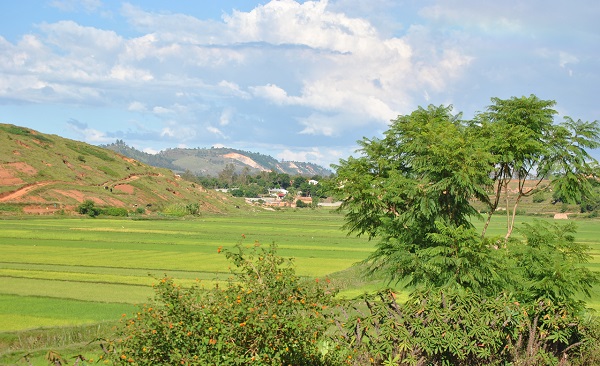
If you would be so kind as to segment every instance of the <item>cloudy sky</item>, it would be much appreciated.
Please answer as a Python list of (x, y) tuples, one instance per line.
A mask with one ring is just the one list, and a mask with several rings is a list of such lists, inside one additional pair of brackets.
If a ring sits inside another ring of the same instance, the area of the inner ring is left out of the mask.
[(517, 0), (495, 1), (455, 0), (341, 0), (300, 1), (286, 0), (259, 1), (245, 0), (133, 0), (129, 1), (89, 0), (21, 0), (0, 3), (0, 121), (95, 144), (111, 143), (118, 139), (149, 153), (172, 147), (200, 147), (223, 146), (264, 153), (280, 159), (315, 162), (326, 166), (352, 154), (359, 138), (380, 136), (392, 118), (429, 104), (451, 104), (468, 119), (489, 105), (491, 97), (505, 98), (534, 94), (541, 98), (556, 100), (560, 114), (587, 120), (600, 119), (600, 2), (596, 0)]

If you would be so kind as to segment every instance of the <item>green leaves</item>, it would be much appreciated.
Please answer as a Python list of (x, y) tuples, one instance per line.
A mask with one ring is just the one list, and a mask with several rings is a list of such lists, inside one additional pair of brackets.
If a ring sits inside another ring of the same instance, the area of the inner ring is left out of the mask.
[(144, 305), (132, 319), (124, 319), (116, 350), (111, 355), (115, 364), (160, 365), (206, 365), (210, 364), (229, 365), (244, 365), (252, 363), (259, 365), (278, 365), (287, 364), (320, 365), (335, 364), (336, 353), (322, 354), (320, 347), (324, 333), (332, 325), (325, 317), (331, 310), (335, 292), (329, 288), (327, 281), (306, 280), (296, 276), (290, 261), (277, 255), (275, 246), (264, 248), (256, 243), (249, 248), (239, 245), (233, 250), (224, 252), (236, 267), (227, 286), (204, 289), (200, 287), (181, 288), (168, 278), (161, 279), (156, 286), (156, 298), (153, 303)]
[(573, 223), (563, 225), (553, 224), (543, 221), (536, 221), (532, 224), (524, 224), (519, 231), (525, 238), (525, 242), (514, 240), (509, 243), (509, 256), (514, 262), (515, 276), (524, 280), (517, 290), (516, 294), (520, 301), (534, 302), (542, 300), (548, 300), (561, 304), (570, 311), (577, 313), (584, 309), (584, 304), (578, 297), (579, 293), (589, 295), (592, 287), (600, 281), (599, 274), (580, 265), (590, 260), (587, 246), (575, 241), (574, 234), (576, 229)]

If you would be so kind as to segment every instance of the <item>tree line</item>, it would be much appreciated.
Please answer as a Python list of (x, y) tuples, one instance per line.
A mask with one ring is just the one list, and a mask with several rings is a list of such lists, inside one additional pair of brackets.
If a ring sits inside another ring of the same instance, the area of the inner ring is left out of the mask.
[[(189, 170), (180, 175), (185, 179), (202, 185), (203, 187), (211, 189), (229, 189), (232, 195), (239, 197), (244, 197), (253, 198), (268, 195), (270, 189), (284, 189), (290, 192), (290, 197), (294, 197), (298, 195), (305, 197), (322, 198), (327, 197), (330, 192), (330, 185), (332, 181), (332, 176), (327, 177), (316, 175), (308, 177), (303, 175), (293, 175), (272, 171), (262, 171), (258, 173), (251, 174), (250, 169), (246, 167), (240, 171), (237, 171), (234, 165), (229, 162), (217, 176), (209, 176), (195, 175)], [(313, 181), (317, 184), (310, 184), (309, 181)]]

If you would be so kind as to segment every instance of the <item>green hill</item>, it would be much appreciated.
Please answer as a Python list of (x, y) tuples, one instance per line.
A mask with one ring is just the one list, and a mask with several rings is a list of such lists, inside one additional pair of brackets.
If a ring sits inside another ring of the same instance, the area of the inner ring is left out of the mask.
[(122, 140), (118, 140), (114, 143), (101, 146), (150, 165), (168, 168), (178, 172), (189, 171), (196, 175), (209, 176), (217, 176), (227, 165), (232, 163), (238, 173), (247, 168), (251, 174), (262, 171), (273, 171), (292, 175), (315, 176), (329, 176), (333, 171), (313, 163), (288, 161), (280, 161), (270, 156), (258, 153), (229, 148), (176, 148), (164, 150), (155, 155), (145, 153), (127, 145)]
[(153, 167), (110, 150), (54, 135), (48, 135), (23, 127), (0, 123), (0, 214), (72, 212), (83, 200), (93, 200), (97, 206), (112, 207), (122, 207), (132, 210), (142, 206), (146, 212), (160, 211), (169, 206), (176, 205), (198, 204), (201, 212), (222, 213), (237, 209), (244, 203), (184, 180), (168, 169)]

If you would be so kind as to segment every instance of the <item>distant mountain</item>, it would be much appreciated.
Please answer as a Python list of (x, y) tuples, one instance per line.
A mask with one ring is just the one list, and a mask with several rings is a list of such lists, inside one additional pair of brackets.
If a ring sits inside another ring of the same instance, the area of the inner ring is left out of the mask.
[(197, 175), (210, 176), (216, 176), (224, 169), (227, 164), (233, 164), (237, 172), (241, 172), (244, 168), (248, 168), (250, 173), (255, 173), (261, 171), (272, 171), (294, 175), (312, 176), (316, 175), (325, 176), (332, 175), (332, 171), (316, 164), (304, 162), (280, 161), (270, 156), (257, 153), (228, 148), (176, 148), (164, 150), (154, 155), (143, 152), (127, 145), (122, 140), (118, 140), (114, 143), (101, 146), (123, 155), (154, 166), (167, 168), (179, 172), (189, 171)]
[[(139, 162), (149, 157), (142, 155), (133, 159), (114, 151), (53, 135), (48, 135), (23, 127), (0, 123), (0, 214), (23, 213), (37, 213), (41, 214), (73, 211), (83, 200), (92, 200), (99, 206), (125, 207), (131, 210), (135, 207), (144, 207), (148, 211), (158, 211), (170, 205), (197, 203), (201, 212), (221, 213), (240, 209), (243, 204), (234, 199), (182, 179), (168, 169), (160, 168)], [(156, 161), (164, 163), (169, 160)]]

